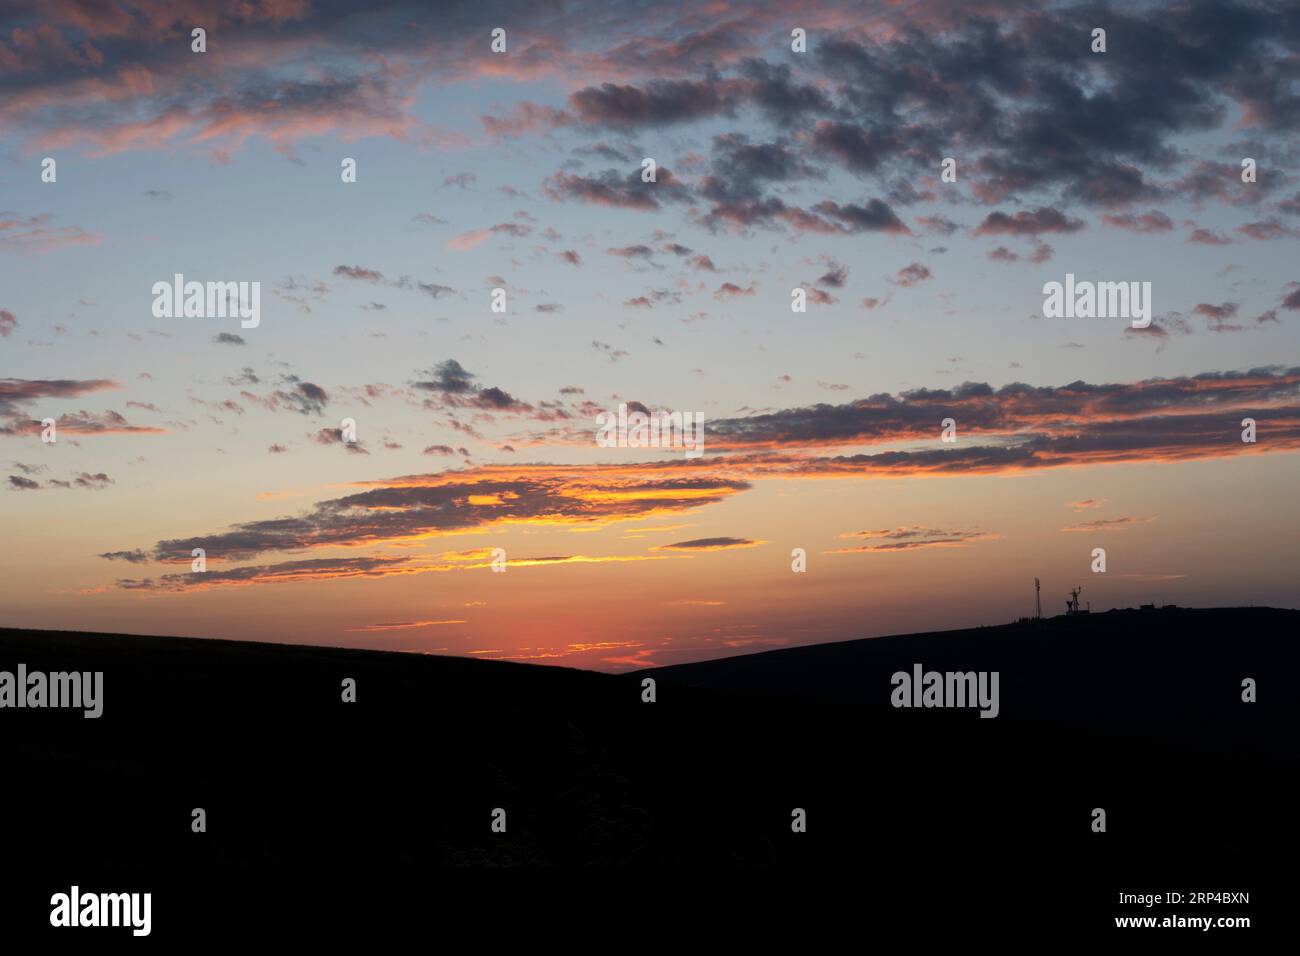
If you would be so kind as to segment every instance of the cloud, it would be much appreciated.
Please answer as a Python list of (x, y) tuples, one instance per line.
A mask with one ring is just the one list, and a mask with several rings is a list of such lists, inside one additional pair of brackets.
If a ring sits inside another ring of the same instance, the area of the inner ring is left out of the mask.
[(302, 559), (272, 565), (250, 566), (222, 570), (210, 568), (200, 575), (189, 572), (165, 574), (153, 579), (119, 579), (116, 583), (119, 589), (135, 591), (169, 591), (204, 590), (225, 585), (239, 585), (274, 582), (278, 583), (365, 577), (375, 578), (398, 574), (413, 573), (407, 557), (369, 557), (356, 556), (340, 559)]
[(915, 221), (925, 234), (949, 236), (961, 229), (961, 226), (942, 215), (935, 215), (931, 216), (918, 216)]
[(96, 245), (102, 243), (102, 236), (87, 232), (79, 227), (58, 227), (53, 225), (54, 216), (48, 212), (25, 217), (16, 212), (0, 211), (0, 252), (7, 251), (31, 254), (43, 254), (77, 246)]
[(637, 244), (628, 246), (612, 248), (607, 248), (606, 253), (611, 256), (631, 259), (632, 258), (650, 259), (653, 255), (654, 250), (643, 244)]
[(303, 415), (314, 414), (318, 415), (323, 414), (325, 406), (329, 404), (329, 397), (325, 389), (311, 382), (297, 380), (295, 376), (290, 376), (290, 390), (277, 390), (272, 396), (284, 405)]
[[(56, 150), (82, 145), (99, 156), (129, 149), (205, 149), (219, 163), (259, 137), (291, 161), (304, 139), (384, 137), (421, 146), (464, 146), (467, 135), (437, 128), (416, 114), (427, 86), (482, 81), (571, 90), (562, 108), (523, 102), (504, 118), (483, 117), (492, 136), (674, 128), (756, 113), (778, 129), (805, 138), (809, 153), (861, 177), (890, 178), (889, 196), (905, 195), (895, 182), (922, 182), (950, 142), (962, 145), (962, 179), (978, 202), (1045, 200), (1047, 195), (1108, 209), (1156, 198), (1256, 203), (1270, 186), (1268, 176), (1247, 187), (1232, 164), (1201, 161), (1179, 141), (1232, 123), (1261, 137), (1295, 129), (1300, 101), (1291, 87), (1296, 31), (1285, 4), (1244, 2), (1108, 7), (1110, 36), (1141, 37), (1143, 57), (1109, 57), (1104, 75), (1062, 8), (1010, 2), (967, 4), (924, 2), (873, 6), (865, 16), (837, 3), (817, 9), (814, 58), (782, 55), (770, 45), (773, 34), (788, 36), (789, 15), (779, 3), (712, 9), (707, 23), (693, 7), (669, 4), (641, 8), (630, 30), (595, 1), (513, 7), (510, 56), (487, 56), (463, 37), (484, 35), (501, 17), (494, 5), (461, 5), (432, 21), (406, 16), (401, 7), (382, 4), (365, 32), (329, 6), (286, 3), (216, 5), (204, 13), (222, 36), (221, 60), (207, 64), (200, 84), (187, 45), (172, 43), (193, 18), (184, 4), (45, 5), (35, 29), (25, 21), (0, 42), (0, 63), (8, 78), (0, 119), (21, 145)], [(629, 146), (596, 140), (582, 156), (635, 157)], [(446, 177), (464, 187), (474, 173)]]
[(528, 236), (531, 232), (531, 227), (525, 224), (510, 221), (500, 223), (489, 228), (474, 230), (461, 234), (449, 240), (447, 244), (449, 248), (463, 251), (473, 248), (494, 235), (503, 234), (519, 238)]
[(895, 158), (903, 149), (902, 132), (895, 129), (869, 128), (856, 123), (828, 120), (820, 120), (814, 125), (810, 143), (818, 151), (834, 157), (847, 168), (859, 172), (876, 172), (885, 163)]
[(1122, 531), (1139, 524), (1148, 523), (1155, 520), (1156, 516), (1138, 517), (1125, 516), (1111, 519), (1100, 519), (1064, 527), (1060, 531), (1069, 533), (1080, 532), (1091, 532)]
[(710, 551), (752, 547), (765, 543), (759, 540), (733, 537), (713, 537), (688, 540), (658, 546), (652, 550)]
[(108, 560), (120, 560), (135, 564), (148, 563), (151, 559), (141, 548), (127, 551), (117, 551), (102, 553), (98, 556)]
[(382, 284), (394, 288), (411, 291), (418, 291), (436, 299), (446, 294), (455, 293), (454, 289), (443, 284), (422, 282), (405, 275), (397, 279), (389, 279), (379, 270), (357, 266), (338, 265), (334, 267), (333, 274), (348, 279), (376, 284)]
[(764, 188), (770, 184), (791, 182), (820, 177), (817, 169), (804, 158), (804, 151), (785, 139), (756, 143), (744, 134), (732, 132), (714, 136), (712, 141), (713, 153), (709, 174), (703, 177), (698, 188), (700, 195), (718, 204), (760, 199)]
[(369, 455), (369, 451), (361, 441), (346, 441), (341, 428), (323, 428), (306, 436), (315, 443), (327, 446), (338, 445), (342, 446), (344, 450), (352, 454)]
[(431, 370), (425, 373), (427, 380), (412, 383), (416, 389), (439, 392), (446, 395), (457, 395), (471, 392), (477, 388), (472, 382), (477, 376), (467, 371), (455, 359), (448, 359), (440, 363)]
[(595, 176), (582, 176), (561, 171), (546, 179), (541, 187), (545, 196), (557, 201), (574, 200), (618, 208), (642, 211), (655, 211), (661, 209), (664, 203), (676, 203), (690, 201), (690, 190), (676, 179), (668, 168), (661, 166), (656, 170), (656, 182), (642, 182), (640, 170), (624, 176), (611, 169)]
[[(381, 578), (393, 576), (485, 570), (493, 567), (490, 550), (482, 549), (466, 552), (445, 552), (433, 558), (408, 556), (390, 557), (360, 557), (305, 559), (219, 570), (212, 568), (201, 574), (187, 572), (165, 574), (153, 579), (117, 579), (116, 588), (129, 591), (158, 592), (202, 591), (222, 587), (293, 583), (354, 578)], [(591, 556), (585, 554), (535, 557), (511, 557), (508, 562), (512, 569), (580, 564), (615, 563), (667, 560), (669, 556), (635, 555)], [(467, 623), (460, 620), (409, 622), (414, 626)], [(373, 629), (404, 629), (398, 624)]]
[(931, 271), (925, 266), (919, 263), (913, 263), (901, 269), (889, 280), (898, 286), (911, 287), (932, 277)]
[(1170, 217), (1157, 210), (1152, 210), (1145, 213), (1108, 213), (1103, 215), (1102, 219), (1108, 225), (1118, 228), (1136, 232), (1149, 234), (1169, 231), (1174, 228), (1174, 224)]
[(1004, 246), (999, 246), (987, 252), (986, 257), (992, 261), (1011, 263), (1015, 263), (1023, 261), (1038, 264), (1050, 260), (1054, 254), (1054, 248), (1050, 245), (1040, 241), (1036, 241), (1034, 250), (1031, 254), (1023, 255), (1014, 252)]
[[(954, 389), (917, 389), (896, 395), (877, 394), (842, 405), (819, 405), (709, 421), (710, 447), (721, 449), (804, 447), (936, 439), (939, 420), (952, 416), (968, 434), (1015, 436), (1020, 443), (1085, 443), (1092, 432), (1105, 430), (1115, 440), (1122, 429), (1151, 430), (1146, 440), (1155, 445), (1160, 427), (1170, 428), (1169, 440), (1178, 441), (1184, 428), (1193, 429), (1212, 421), (1212, 417), (1251, 408), (1271, 418), (1264, 410), (1272, 408), (1285, 421), (1300, 398), (1300, 369), (1273, 368), (1116, 384), (1093, 385), (1081, 381), (1053, 388), (1014, 383), (995, 389), (984, 383), (966, 383)], [(1012, 446), (982, 450), (990, 454), (1012, 454)], [(1141, 445), (1142, 435), (1134, 433), (1129, 439)]]
[(1013, 214), (998, 211), (990, 212), (974, 231), (975, 236), (992, 235), (1035, 236), (1047, 233), (1074, 233), (1084, 228), (1085, 224), (1081, 219), (1071, 219), (1055, 208), (1041, 207), (1032, 211), (1020, 211)]
[[(110, 68), (118, 73), (111, 79), (64, 82), (57, 97), (67, 103), (77, 102), (75, 118), (62, 111), (39, 137), (42, 148), (62, 151), (80, 146), (96, 158), (133, 150), (158, 150), (183, 146), (208, 149), (217, 162), (229, 162), (231, 153), (253, 137), (262, 137), (290, 161), (298, 161), (294, 147), (301, 139), (343, 132), (349, 137), (384, 136), (409, 142), (452, 143), (465, 138), (440, 130), (410, 114), (407, 89), (414, 78), (374, 65), (343, 74), (325, 68), (312, 75), (272, 76), (265, 63), (240, 62), (234, 51), (241, 45), (237, 36), (222, 49), (234, 71), (244, 71), (235, 89), (215, 72), (204, 90), (184, 89), (184, 62), (180, 55), (152, 44), (135, 49), (141, 59), (129, 64), (121, 60), (122, 42)], [(291, 54), (294, 43), (281, 43), (279, 51), (263, 37), (256, 39), (264, 54), (277, 60)], [(21, 99), (7, 110), (11, 115), (25, 111)], [(117, 85), (119, 90), (105, 96), (106, 82)], [(256, 56), (245, 47), (245, 57)], [(24, 119), (35, 120), (29, 111)]]
[[(1115, 385), (1072, 384), (1059, 387), (965, 385), (955, 390), (917, 390), (898, 397), (877, 396), (840, 406), (820, 405), (710, 423), (712, 455), (697, 459), (673, 458), (612, 465), (503, 464), (360, 483), (354, 492), (321, 501), (300, 514), (244, 522), (207, 534), (160, 541), (145, 552), (155, 561), (187, 564), (192, 548), (203, 547), (214, 561), (244, 561), (269, 553), (293, 553), (335, 547), (354, 549), (415, 542), (443, 535), (516, 526), (599, 528), (618, 522), (678, 517), (726, 500), (763, 479), (880, 478), (1006, 474), (1041, 469), (1132, 462), (1152, 463), (1300, 450), (1300, 369), (1257, 369)], [(421, 573), (432, 569), (404, 559), (322, 559), (235, 570), (208, 583)], [(845, 550), (892, 551), (963, 544), (988, 538), (984, 531), (904, 527), (864, 533), (865, 544)], [(896, 444), (906, 438), (921, 444), (870, 453), (815, 455), (817, 447), (865, 442)], [(1224, 421), (1237, 422), (1245, 414), (1267, 424), (1268, 441), (1246, 446)], [(934, 429), (946, 411), (966, 426), (966, 440), (956, 447), (940, 444)], [(124, 589), (184, 589), (198, 576), (186, 573), (148, 582), (123, 582)], [(708, 548), (677, 541), (677, 553)], [(740, 539), (694, 539), (740, 546)], [(448, 370), (454, 388), (466, 378)]]
[(911, 235), (910, 231), (902, 222), (888, 204), (879, 199), (872, 199), (862, 205), (850, 203), (844, 204), (829, 200), (818, 202), (811, 207), (812, 213), (798, 211), (789, 217), (792, 226), (802, 231), (854, 234), (864, 232), (882, 232), (890, 234)]
[(104, 473), (91, 474), (84, 472), (80, 472), (74, 477), (73, 481), (74, 485), (78, 487), (96, 489), (103, 488), (114, 483), (112, 479)]
[[(610, 358), (611, 362), (616, 362), (623, 358), (627, 357), (629, 353), (624, 350), (616, 349), (608, 343), (603, 342), (599, 340), (593, 340), (591, 344), (592, 348), (598, 351), (602, 352)], [(632, 407), (632, 403), (629, 403), (629, 407)]]
[(428, 370), (416, 372), (423, 377), (411, 383), (412, 387), (421, 392), (430, 393), (425, 405), (436, 404), (441, 407), (462, 408), (474, 408), (487, 411), (523, 414), (535, 411), (533, 406), (517, 399), (508, 392), (498, 387), (483, 387), (476, 383), (478, 376), (470, 372), (453, 359), (448, 359)]
[(884, 553), (939, 548), (964, 547), (971, 543), (997, 539), (999, 535), (973, 530), (949, 530), (935, 529), (918, 526), (902, 526), (890, 529), (868, 530), (841, 534), (840, 538), (869, 539), (872, 543), (835, 549), (825, 552), (829, 554), (873, 553)]
[(1074, 511), (1079, 512), (1083, 511), (1087, 509), (1099, 507), (1106, 499), (1087, 498), (1075, 501), (1068, 504)]
[[(63, 434), (98, 435), (121, 434), (162, 434), (165, 430), (157, 427), (132, 425), (123, 415), (111, 409), (101, 413), (95, 413), (83, 409), (77, 412), (60, 414), (55, 420), (56, 432)], [(6, 395), (6, 387), (19, 383), (26, 386), (75, 386), (87, 383), (53, 382), (25, 382), (11, 379), (0, 382), (0, 435), (40, 435), (44, 427), (41, 421), (24, 418), (18, 411), (14, 397), (20, 390), (12, 390)], [(117, 387), (115, 382), (105, 387)], [(73, 394), (70, 390), (61, 394)]]
[(1295, 238), (1300, 237), (1300, 232), (1274, 219), (1248, 223), (1239, 226), (1236, 231), (1254, 240), (1269, 241), (1285, 238)]
[[(81, 488), (94, 490), (104, 488), (115, 483), (106, 473), (96, 473), (78, 472), (69, 480), (51, 479), (43, 485), (36, 481), (23, 476), (9, 476), (9, 485), (12, 490), (34, 490), (54, 488), (61, 489)], [(29, 466), (24, 466), (20, 463), (15, 463), (19, 469), (28, 474), (38, 470)]]
[(1186, 241), (1190, 243), (1197, 244), (1215, 246), (1221, 246), (1231, 244), (1231, 240), (1223, 235), (1204, 228), (1195, 228), (1189, 235)]
[(376, 270), (357, 266), (337, 265), (332, 272), (336, 275), (355, 280), (377, 282), (383, 279), (382, 273)]
[(527, 101), (516, 104), (507, 117), (482, 116), (481, 121), (486, 131), (493, 137), (513, 137), (547, 131), (554, 128), (571, 126), (574, 122), (573, 116), (565, 111)]
[(728, 281), (721, 284), (717, 290), (713, 293), (715, 298), (722, 300), (726, 298), (740, 296), (753, 296), (756, 292), (756, 284), (752, 283), (748, 286), (743, 288), (734, 283)]
[[(331, 400), (328, 391), (313, 382), (305, 381), (293, 374), (287, 374), (280, 377), (279, 386), (266, 395), (259, 395), (247, 390), (241, 390), (240, 395), (248, 404), (269, 411), (288, 410), (301, 415), (321, 415)], [(191, 401), (242, 414), (242, 408), (232, 400), (219, 403), (207, 403), (192, 397)], [(258, 382), (257, 376), (248, 374), (251, 370), (245, 369), (245, 374), (237, 379), (227, 379), (228, 384), (238, 384), (249, 381)]]
[(1228, 322), (1237, 314), (1239, 307), (1237, 303), (1225, 302), (1219, 305), (1207, 303), (1199, 303), (1193, 310), (1193, 314), (1201, 315), (1206, 317), (1211, 331), (1239, 331), (1245, 327)]
[(250, 521), (211, 535), (159, 542), (150, 552), (156, 561), (186, 560), (193, 547), (204, 547), (210, 557), (242, 561), (261, 554), (333, 546), (357, 546), (416, 539), (474, 529), (532, 523), (600, 527), (616, 522), (677, 514), (722, 500), (749, 487), (747, 481), (711, 476), (646, 476), (634, 470), (601, 472), (578, 467), (548, 466), (540, 471), (527, 467), (489, 466), (468, 471), (408, 476), (368, 485), (354, 493), (319, 503), (307, 513), (296, 517)]
[(569, 96), (568, 105), (577, 121), (586, 125), (616, 128), (652, 127), (669, 125), (721, 114), (733, 114), (740, 91), (735, 83), (712, 80), (654, 80), (641, 87), (623, 84), (606, 83), (577, 90)]
[(833, 288), (843, 288), (846, 283), (848, 276), (848, 268), (838, 263), (832, 261), (826, 273), (821, 276), (817, 281), (817, 283)]
[(31, 380), (11, 378), (0, 380), (0, 416), (7, 416), (14, 413), (19, 407), (46, 398), (62, 398), (77, 397), (104, 390), (121, 388), (120, 382), (110, 379), (74, 380), (69, 379), (49, 380)]
[(354, 633), (367, 633), (417, 629), (436, 626), (459, 625), (469, 623), (464, 619), (444, 619), (442, 620), (427, 620), (373, 624), (355, 628), (349, 628), (348, 631)]

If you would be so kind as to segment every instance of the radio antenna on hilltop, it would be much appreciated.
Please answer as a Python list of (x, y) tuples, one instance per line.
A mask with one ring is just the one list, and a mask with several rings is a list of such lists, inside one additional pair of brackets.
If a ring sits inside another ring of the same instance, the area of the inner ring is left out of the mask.
[(1035, 588), (1036, 602), (1035, 619), (1041, 619), (1042, 615), (1041, 610), (1041, 595), (1040, 597), (1041, 584), (1039, 578), (1035, 577)]

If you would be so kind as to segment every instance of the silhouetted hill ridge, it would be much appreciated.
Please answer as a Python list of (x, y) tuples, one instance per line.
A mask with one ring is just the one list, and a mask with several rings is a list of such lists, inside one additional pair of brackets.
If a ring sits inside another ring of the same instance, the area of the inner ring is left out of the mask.
[[(1108, 891), (1204, 873), (1203, 885), (1220, 884), (1292, 844), (1296, 655), (1299, 612), (1265, 608), (1110, 612), (1030, 623), (807, 646), (615, 675), (543, 665), (302, 645), (0, 629), (0, 669), (103, 670), (104, 715), (32, 709), (0, 711), (0, 740), (20, 782), (0, 789), (8, 851), (17, 859), (57, 861), (48, 887), (66, 889), (69, 872), (87, 882), (125, 861), (163, 885), (184, 885), (166, 874), (222, 873), (220, 867), (277, 864), (311, 872), (379, 872), (396, 863), (427, 866), (781, 864), (830, 872), (848, 860), (888, 860), (890, 878), (933, 876), (929, 861), (961, 848), (961, 867), (978, 862), (982, 873), (1077, 872)], [(1000, 716), (981, 720), (977, 710), (892, 708), (890, 674), (918, 663), (928, 670), (999, 670)], [(1091, 832), (1089, 813), (1101, 805), (1111, 817), (1104, 839)], [(490, 812), (498, 806), (509, 812), (508, 833), (490, 831)], [(792, 807), (808, 810), (808, 833), (791, 832)], [(1259, 702), (1242, 702), (1240, 681), (1257, 678)], [(208, 833), (191, 833), (190, 811), (207, 810)], [(357, 703), (340, 700), (344, 677), (357, 680)], [(657, 680), (655, 703), (641, 700), (646, 676)]]

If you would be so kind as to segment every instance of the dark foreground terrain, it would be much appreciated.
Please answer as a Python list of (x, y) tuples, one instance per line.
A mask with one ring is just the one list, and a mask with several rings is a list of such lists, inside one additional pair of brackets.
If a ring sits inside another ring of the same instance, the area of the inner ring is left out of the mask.
[[(354, 893), (398, 885), (446, 901), (467, 880), (442, 868), (616, 865), (656, 873), (653, 910), (719, 867), (770, 867), (781, 880), (834, 881), (868, 924), (906, 919), (940, 923), (959, 906), (976, 905), (988, 940), (1017, 919), (1052, 919), (1067, 934), (1114, 927), (1113, 917), (1166, 912), (1117, 904), (1119, 892), (1250, 892), (1249, 905), (1176, 907), (1184, 915), (1250, 915), (1255, 929), (1290, 909), (1297, 845), (1297, 610), (1169, 610), (1113, 612), (1000, 627), (822, 645), (617, 676), (520, 664), (296, 646), (102, 634), (0, 630), (0, 669), (104, 671), (104, 716), (88, 721), (77, 711), (0, 709), (0, 860), (13, 887), (0, 898), (0, 924), (7, 931), (47, 927), (50, 894), (70, 888), (153, 891), (154, 936), (252, 917), (362, 919)], [(1000, 715), (980, 720), (976, 710), (894, 709), (889, 676), (917, 663), (929, 670), (999, 670)], [(807, 833), (791, 833), (792, 809), (807, 810)], [(507, 833), (491, 832), (492, 809), (506, 809)], [(357, 703), (341, 702), (341, 681), (357, 680)], [(206, 810), (207, 833), (191, 832), (191, 810)], [(644, 677), (657, 680), (657, 702), (641, 702)], [(1258, 702), (1241, 701), (1246, 676), (1258, 682)], [(646, 896), (629, 893), (628, 912), (645, 916)], [(1106, 833), (1092, 832), (1092, 811), (1106, 810)]]

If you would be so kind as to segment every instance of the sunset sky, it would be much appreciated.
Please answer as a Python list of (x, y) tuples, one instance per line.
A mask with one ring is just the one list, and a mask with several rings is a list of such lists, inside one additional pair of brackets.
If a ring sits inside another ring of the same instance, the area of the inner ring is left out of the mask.
[[(867, 3), (555, 3), (79, 2), (0, 6), (0, 555), (0, 625), (348, 645), (622, 670), (807, 643), (1003, 622), (1032, 612), (1035, 575), (1052, 614), (1076, 585), (1094, 610), (1148, 603), (1300, 606), (1300, 172), (1300, 6), (1284, 1), (1038, 5), (998, 0)], [(705, 416), (705, 452), (596, 447), (597, 415), (623, 402)], [(261, 282), (261, 325), (242, 329), (237, 318), (155, 318), (151, 286), (179, 272), (189, 280)], [(1140, 332), (1125, 318), (1043, 318), (1043, 285), (1076, 279), (1151, 282), (1155, 321)], [(207, 53), (191, 52), (191, 28), (207, 29)], [(207, 573), (189, 572), (193, 547), (208, 553)], [(339, 441), (342, 419), (356, 420), (357, 444)], [(506, 549), (507, 573), (490, 570), (492, 548)], [(807, 572), (791, 572), (791, 549), (806, 549)], [(1091, 573), (1093, 548), (1106, 549), (1107, 573)], [(490, 310), (492, 289), (507, 290), (506, 314)], [(807, 312), (791, 312), (791, 289), (807, 291)], [(41, 442), (43, 418), (57, 420), (57, 442)], [(956, 183), (940, 180), (943, 158), (956, 159)], [(1245, 417), (1257, 420), (1257, 443), (1242, 443)], [(940, 441), (942, 419), (956, 420), (956, 442)], [(44, 158), (57, 161), (57, 182), (41, 182)], [(792, 29), (807, 31), (807, 52), (791, 50)], [(645, 157), (657, 162), (657, 182), (641, 182)], [(357, 182), (341, 181), (343, 159), (356, 160)], [(496, 27), (506, 30), (506, 53), (489, 49)]]

